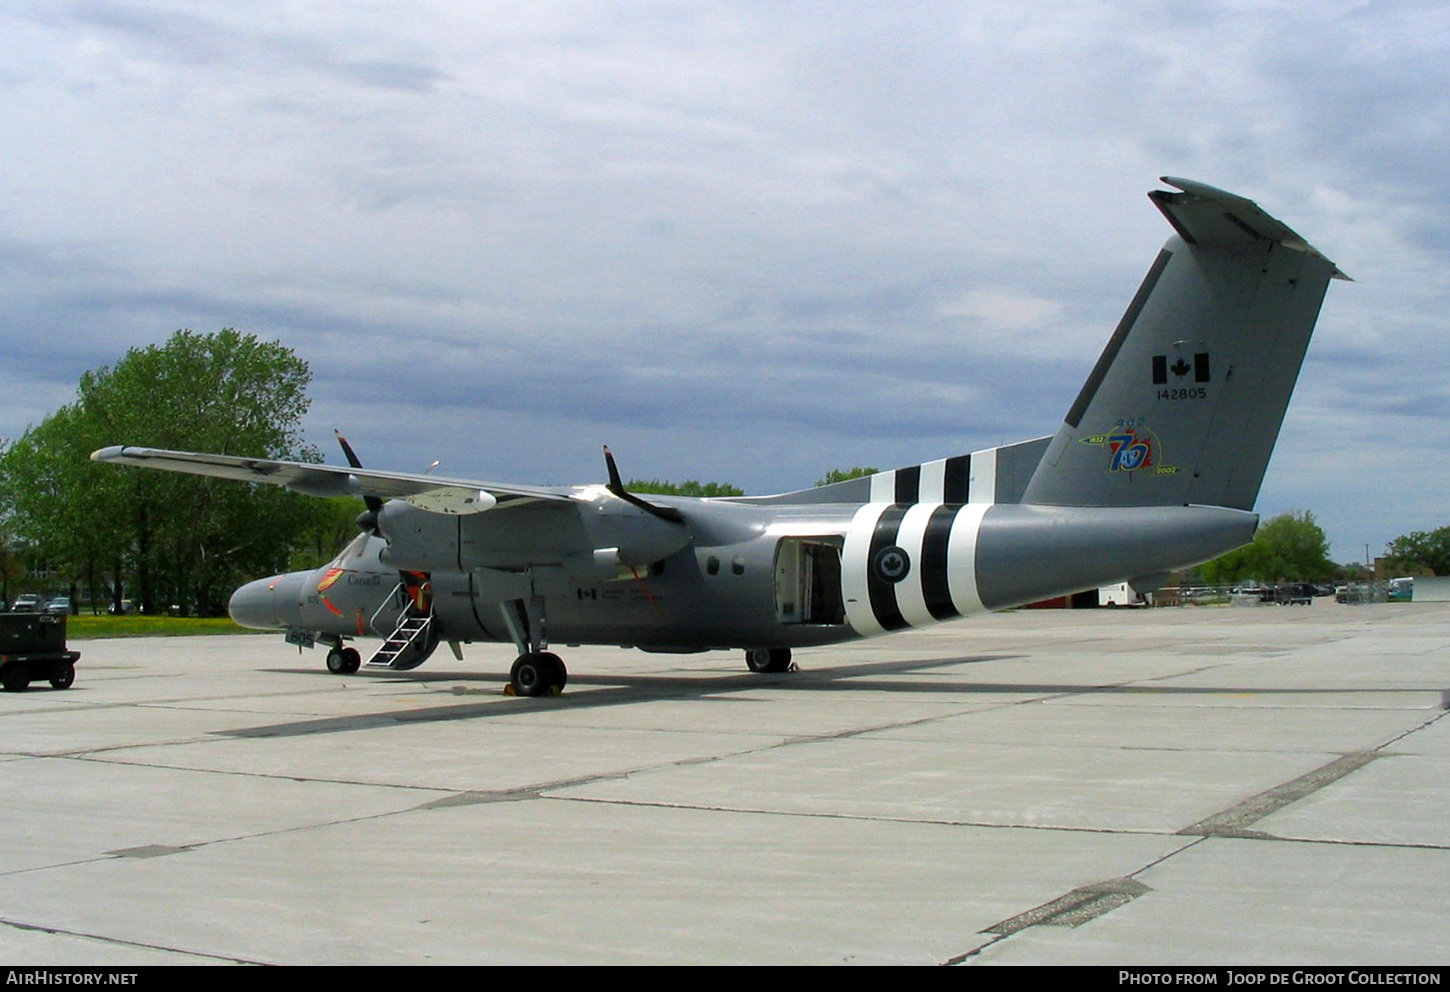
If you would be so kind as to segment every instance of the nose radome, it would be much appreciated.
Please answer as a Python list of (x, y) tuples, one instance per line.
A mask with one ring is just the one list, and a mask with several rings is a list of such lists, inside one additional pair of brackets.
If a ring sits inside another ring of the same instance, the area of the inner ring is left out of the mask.
[(228, 608), (231, 618), (240, 626), (256, 629), (271, 629), (289, 626), (289, 620), (282, 615), (290, 608), (293, 613), (297, 612), (296, 588), (302, 573), (290, 573), (253, 581), (238, 588), (231, 597)]

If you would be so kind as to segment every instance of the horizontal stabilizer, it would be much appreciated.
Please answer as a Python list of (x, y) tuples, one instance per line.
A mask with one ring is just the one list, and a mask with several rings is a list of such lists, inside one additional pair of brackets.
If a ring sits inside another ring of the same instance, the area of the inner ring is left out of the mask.
[[(1276, 242), (1288, 248), (1319, 258), (1324, 257), (1288, 226), (1267, 213), (1251, 200), (1206, 184), (1175, 177), (1162, 177), (1162, 181), (1184, 192), (1153, 191), (1148, 194), (1185, 242), (1194, 245), (1231, 250), (1236, 247), (1251, 248), (1262, 241)], [(1332, 278), (1350, 279), (1336, 267)]]

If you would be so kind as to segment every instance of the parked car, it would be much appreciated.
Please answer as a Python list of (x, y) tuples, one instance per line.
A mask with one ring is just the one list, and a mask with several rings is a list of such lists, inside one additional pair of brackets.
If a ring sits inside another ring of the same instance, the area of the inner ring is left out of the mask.
[(1276, 586), (1273, 592), (1273, 601), (1281, 605), (1311, 605), (1315, 587), (1307, 583), (1286, 583)]
[(13, 612), (41, 612), (42, 604), (39, 596), (35, 594), (22, 594), (17, 596), (13, 605)]
[(60, 596), (52, 599), (45, 606), (44, 612), (48, 614), (57, 615), (63, 614), (68, 615), (73, 612), (72, 606), (72, 602), (69, 596)]

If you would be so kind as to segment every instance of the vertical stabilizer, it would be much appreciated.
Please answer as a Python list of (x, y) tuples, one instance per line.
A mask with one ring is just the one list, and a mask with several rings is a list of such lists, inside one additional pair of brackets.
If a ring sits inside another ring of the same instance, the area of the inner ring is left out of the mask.
[(1026, 488), (1023, 503), (1064, 506), (1139, 506), (1212, 505), (1247, 510), (1253, 507), (1330, 278), (1347, 278), (1299, 236), (1250, 201), (1203, 184), (1164, 177), (1182, 192), (1155, 191), (1149, 195), (1177, 232), (1162, 249)]

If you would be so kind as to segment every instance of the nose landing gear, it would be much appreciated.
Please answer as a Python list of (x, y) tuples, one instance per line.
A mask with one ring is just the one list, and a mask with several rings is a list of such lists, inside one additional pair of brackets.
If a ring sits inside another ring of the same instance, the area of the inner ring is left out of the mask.
[(328, 670), (334, 674), (351, 674), (357, 672), (361, 665), (360, 653), (354, 648), (337, 646), (330, 649), (326, 657), (326, 663)]

